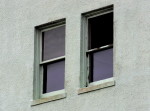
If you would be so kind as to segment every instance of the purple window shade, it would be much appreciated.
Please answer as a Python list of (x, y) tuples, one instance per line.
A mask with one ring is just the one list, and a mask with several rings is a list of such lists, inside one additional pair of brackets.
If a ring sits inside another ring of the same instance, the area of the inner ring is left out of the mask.
[(43, 93), (46, 93), (59, 90), (64, 89), (64, 76), (65, 62), (63, 59), (62, 61), (58, 61), (50, 64), (46, 64), (43, 66), (44, 70), (44, 74), (43, 89)]
[(88, 49), (91, 49), (96, 48), (110, 44), (113, 44), (113, 13), (107, 13), (109, 14), (105, 14), (97, 17), (91, 18), (88, 20), (88, 24), (89, 40), (89, 44)]
[(43, 61), (51, 59), (62, 56), (66, 55), (65, 54), (65, 26), (61, 26), (57, 28), (55, 28), (53, 29), (42, 33), (42, 59)]
[(113, 48), (109, 49), (93, 53), (92, 58), (92, 63), (91, 61), (92, 67), (92, 68), (91, 72), (93, 77), (91, 78), (94, 79), (90, 82), (92, 82), (105, 79), (112, 77), (113, 77)]

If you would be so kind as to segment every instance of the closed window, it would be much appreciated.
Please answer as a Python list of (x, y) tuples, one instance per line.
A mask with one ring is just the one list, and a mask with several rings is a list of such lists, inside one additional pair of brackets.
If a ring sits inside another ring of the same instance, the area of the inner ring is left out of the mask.
[[(56, 21), (47, 24), (41, 25), (36, 27), (35, 46), (35, 66), (34, 85), (34, 99), (38, 99), (52, 96), (57, 95), (60, 93), (64, 93), (65, 85), (64, 87), (65, 81), (65, 20), (63, 19)], [(65, 97), (64, 95), (59, 96), (58, 95), (56, 99), (59, 99)], [(49, 98), (48, 102), (49, 101), (53, 100), (53, 96), (52, 98)]]
[(46, 93), (59, 90), (64, 89), (64, 77), (65, 59), (65, 26), (63, 25), (64, 26), (59, 26), (51, 29), (47, 31), (43, 31), (42, 34), (42, 61), (40, 65), (43, 67), (43, 93)]

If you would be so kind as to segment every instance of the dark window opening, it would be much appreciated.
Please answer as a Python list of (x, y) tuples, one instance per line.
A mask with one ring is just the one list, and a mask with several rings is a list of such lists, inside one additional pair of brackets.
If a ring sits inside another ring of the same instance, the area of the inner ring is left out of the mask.
[(97, 17), (91, 18), (88, 20), (89, 29), (88, 33), (89, 31), (89, 48), (87, 49), (91, 49), (96, 48), (110, 44), (113, 44), (113, 13), (108, 13), (110, 14), (105, 14)]

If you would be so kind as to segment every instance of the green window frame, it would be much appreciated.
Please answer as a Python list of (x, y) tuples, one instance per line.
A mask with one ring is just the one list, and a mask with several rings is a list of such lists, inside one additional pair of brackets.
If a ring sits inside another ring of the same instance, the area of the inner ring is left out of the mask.
[[(60, 60), (65, 59), (65, 56), (62, 56), (47, 60), (42, 61), (42, 33), (46, 31), (48, 31), (52, 29), (54, 29), (58, 27), (65, 26), (66, 22), (65, 18), (61, 19), (58, 20), (54, 21), (53, 21), (49, 23), (43, 24), (35, 27), (35, 31), (34, 44), (35, 45), (34, 48), (34, 72), (33, 89), (33, 98), (32, 105), (35, 105), (50, 101), (56, 100), (59, 99), (64, 98), (66, 97), (65, 86), (65, 82), (64, 85), (64, 89), (51, 92), (45, 93), (43, 95), (43, 65), (46, 64), (59, 61)], [(65, 81), (65, 76), (64, 78), (64, 83)], [(45, 98), (47, 99), (44, 99)]]
[[(80, 62), (81, 66), (80, 75), (80, 89), (78, 90), (78, 94), (85, 93), (83, 92), (88, 92), (94, 90), (100, 89), (104, 87), (115, 85), (115, 82), (113, 77), (111, 78), (109, 78), (105, 80), (100, 80), (96, 82), (90, 83), (89, 80), (89, 71), (90, 73), (89, 69), (90, 65), (89, 67), (89, 56), (87, 56), (87, 53), (91, 53), (89, 52), (100, 50), (114, 46), (112, 45), (114, 44), (110, 44), (104, 47), (101, 47), (97, 49), (97, 48), (90, 50), (88, 50), (88, 38), (89, 40), (88, 35), (88, 19), (100, 16), (105, 14), (112, 13), (113, 13), (113, 5), (112, 5), (102, 8), (90, 11), (82, 14), (81, 17), (81, 50), (80, 59), (81, 57)], [(104, 84), (106, 84), (108, 85), (104, 85)], [(109, 84), (106, 83), (111, 83)], [(103, 85), (102, 87), (102, 83)]]

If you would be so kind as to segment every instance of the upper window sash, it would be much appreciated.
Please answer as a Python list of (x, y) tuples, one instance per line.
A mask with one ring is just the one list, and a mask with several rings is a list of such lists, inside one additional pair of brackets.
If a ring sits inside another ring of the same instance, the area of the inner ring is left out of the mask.
[[(46, 31), (49, 31), (54, 29), (56, 29), (63, 26), (65, 26), (65, 23), (64, 22), (61, 22), (61, 24), (59, 23), (57, 25), (55, 24), (53, 27), (49, 27), (49, 28), (43, 29), (40, 31), (40, 63), (39, 64), (41, 65), (46, 63), (54, 62), (54, 61), (62, 60), (62, 59), (65, 59), (65, 55), (63, 56), (54, 57), (55, 58), (47, 59), (47, 60), (43, 60), (43, 51), (44, 49), (43, 49), (43, 46), (42, 46), (44, 42), (43, 42), (42, 38), (43, 38), (43, 36), (42, 33), (46, 32)], [(57, 25), (59, 25), (57, 26)], [(56, 25), (56, 26), (55, 25)], [(64, 38), (65, 39), (65, 38)], [(42, 42), (43, 42), (43, 43)], [(65, 52), (64, 53), (65, 53)]]

